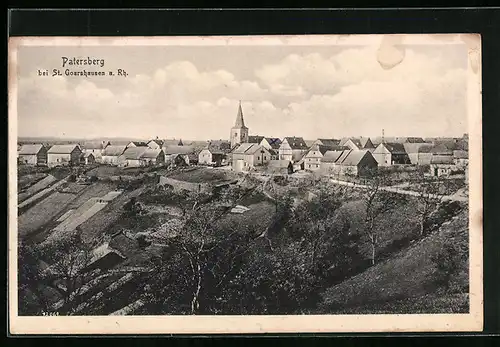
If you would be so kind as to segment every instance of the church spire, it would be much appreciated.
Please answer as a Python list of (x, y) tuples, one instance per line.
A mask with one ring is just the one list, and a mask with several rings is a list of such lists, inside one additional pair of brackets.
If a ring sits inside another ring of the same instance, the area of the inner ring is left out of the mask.
[(239, 104), (238, 111), (234, 128), (246, 128), (244, 121), (242, 109), (241, 105), (241, 101), (240, 99)]

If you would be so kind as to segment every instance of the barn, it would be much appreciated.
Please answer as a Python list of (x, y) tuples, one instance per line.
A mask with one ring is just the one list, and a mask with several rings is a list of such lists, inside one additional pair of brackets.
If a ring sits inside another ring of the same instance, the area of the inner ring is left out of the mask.
[(79, 165), (82, 152), (81, 148), (76, 144), (69, 144), (65, 145), (53, 145), (47, 152), (47, 162), (49, 166), (70, 165)]
[(18, 153), (19, 163), (23, 164), (32, 165), (47, 165), (47, 149), (41, 144), (26, 144), (21, 147)]

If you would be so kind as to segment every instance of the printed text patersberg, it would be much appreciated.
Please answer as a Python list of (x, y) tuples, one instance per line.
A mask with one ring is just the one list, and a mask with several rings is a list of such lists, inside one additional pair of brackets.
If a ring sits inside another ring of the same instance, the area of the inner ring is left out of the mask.
[(84, 58), (70, 57), (61, 57), (62, 59), (62, 65), (63, 69), (66, 65), (86, 66), (89, 65), (89, 66), (93, 65), (103, 67), (105, 62), (104, 59), (100, 59), (88, 57)]

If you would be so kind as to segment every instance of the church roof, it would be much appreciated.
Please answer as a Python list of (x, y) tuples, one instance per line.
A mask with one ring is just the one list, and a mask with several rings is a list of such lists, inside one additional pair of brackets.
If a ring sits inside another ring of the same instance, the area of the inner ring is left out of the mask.
[(238, 111), (235, 123), (234, 128), (247, 128), (245, 125), (243, 115), (241, 104), (240, 102), (238, 109)]

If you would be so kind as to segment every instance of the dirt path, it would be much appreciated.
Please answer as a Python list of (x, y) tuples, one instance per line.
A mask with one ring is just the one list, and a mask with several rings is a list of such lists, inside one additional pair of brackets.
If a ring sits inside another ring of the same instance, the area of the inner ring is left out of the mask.
[[(417, 196), (417, 197), (421, 195), (421, 193), (416, 192), (394, 187), (381, 187), (380, 190), (406, 195)], [(457, 195), (452, 195), (442, 196), (434, 195), (431, 197), (439, 198), (443, 200), (466, 202), (469, 201), (468, 197)], [(354, 188), (363, 189), (368, 189), (369, 186), (361, 184), (357, 184), (350, 182), (333, 179), (329, 180), (335, 184), (347, 186), (350, 186)]]

